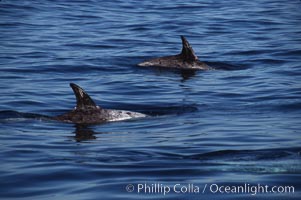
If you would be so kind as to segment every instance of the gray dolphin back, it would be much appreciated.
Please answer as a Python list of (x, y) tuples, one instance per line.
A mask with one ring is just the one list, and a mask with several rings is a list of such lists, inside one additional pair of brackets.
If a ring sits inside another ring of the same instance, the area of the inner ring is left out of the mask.
[(118, 110), (104, 109), (96, 105), (90, 96), (80, 87), (74, 83), (70, 83), (70, 86), (73, 90), (77, 101), (75, 109), (72, 110), (64, 114), (52, 117), (52, 119), (61, 121), (66, 122), (80, 124), (95, 124), (102, 123), (110, 121), (117, 121), (130, 119), (134, 118), (147, 117), (144, 114), (130, 111)]
[(205, 63), (200, 61), (196, 55), (193, 49), (187, 40), (184, 36), (181, 36), (182, 44), (182, 52), (176, 55), (166, 56), (155, 58), (148, 60), (142, 62), (138, 64), (138, 66), (145, 67), (151, 66), (158, 67), (170, 68), (183, 69), (193, 69), (208, 70), (212, 68)]

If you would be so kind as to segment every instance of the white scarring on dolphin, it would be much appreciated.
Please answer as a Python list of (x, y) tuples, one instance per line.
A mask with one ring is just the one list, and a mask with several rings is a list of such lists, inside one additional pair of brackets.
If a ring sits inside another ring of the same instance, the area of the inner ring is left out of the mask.
[(61, 121), (66, 122), (80, 124), (95, 124), (114, 121), (118, 121), (136, 118), (146, 117), (147, 115), (141, 113), (128, 111), (120, 110), (105, 109), (101, 107), (96, 105), (90, 96), (80, 87), (74, 83), (70, 83), (70, 86), (73, 90), (76, 97), (77, 103), (76, 107), (71, 111), (67, 113), (54, 117), (52, 119)]
[(182, 41), (182, 45), (183, 45), (181, 53), (177, 55), (161, 57), (148, 60), (138, 64), (138, 66), (145, 67), (153, 66), (156, 67), (172, 68), (183, 69), (193, 69), (208, 70), (213, 69), (203, 62), (200, 61), (194, 52), (194, 51), (184, 36), (181, 36)]

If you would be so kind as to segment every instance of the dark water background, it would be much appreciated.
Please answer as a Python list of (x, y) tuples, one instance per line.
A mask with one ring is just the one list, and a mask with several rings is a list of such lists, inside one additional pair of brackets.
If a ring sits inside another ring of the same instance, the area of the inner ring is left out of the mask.
[[(263, 199), (300, 199), (301, 193), (301, 122), (301, 2), (297, 0), (211, 1), (154, 0), (148, 1), (99, 1), (95, 0), (67, 1), (1, 0), (0, 6), (0, 198), (5, 199), (129, 199)], [(79, 83), (102, 107), (137, 111), (150, 114), (150, 118), (84, 127), (52, 121), (42, 120), (37, 114), (54, 116), (74, 108), (75, 100), (69, 82)], [(213, 194), (208, 190), (203, 194), (141, 194), (126, 192), (126, 186), (131, 183), (136, 187), (139, 183), (172, 185), (193, 183), (202, 189), (206, 184), (232, 185), (253, 184), (266, 184), (270, 186), (294, 186), (295, 194)], [(230, 69), (185, 74), (178, 71), (140, 68), (135, 65), (146, 59), (159, 56), (177, 54), (181, 49), (180, 35), (185, 35), (201, 60), (211, 65)]]

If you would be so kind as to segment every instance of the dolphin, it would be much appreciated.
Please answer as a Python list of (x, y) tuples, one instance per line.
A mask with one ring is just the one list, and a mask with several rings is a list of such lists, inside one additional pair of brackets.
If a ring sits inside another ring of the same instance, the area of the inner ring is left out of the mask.
[(99, 106), (97, 106), (90, 96), (80, 87), (74, 83), (70, 83), (70, 87), (72, 88), (76, 98), (77, 104), (76, 102), (76, 107), (72, 110), (64, 114), (57, 116), (51, 118), (59, 121), (79, 124), (97, 124), (106, 122), (126, 120), (129, 119), (146, 117), (147, 115), (141, 113), (122, 110), (105, 109)]
[(152, 66), (168, 68), (185, 69), (193, 69), (208, 70), (213, 69), (203, 62), (200, 61), (196, 55), (194, 51), (187, 40), (184, 36), (181, 36), (182, 42), (182, 50), (180, 54), (176, 55), (161, 57), (148, 60), (138, 64), (138, 66), (143, 67), (147, 67)]

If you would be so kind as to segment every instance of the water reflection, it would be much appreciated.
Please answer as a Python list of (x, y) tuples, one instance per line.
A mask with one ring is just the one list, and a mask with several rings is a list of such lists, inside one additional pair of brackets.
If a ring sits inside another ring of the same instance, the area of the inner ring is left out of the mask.
[(199, 70), (187, 69), (176, 69), (168, 68), (156, 67), (154, 67), (150, 69), (153, 69), (156, 73), (156, 75), (161, 75), (159, 76), (166, 74), (164, 73), (169, 73), (171, 72), (177, 74), (179, 74), (182, 78), (181, 82), (183, 82), (195, 76), (197, 71), (201, 71)]
[(181, 82), (186, 82), (184, 81), (188, 80), (196, 75), (196, 70), (180, 70), (179, 73), (180, 74), (182, 78)]
[(86, 125), (75, 124), (77, 125), (75, 125), (75, 129), (74, 133), (75, 133), (74, 139), (78, 142), (89, 140), (95, 140), (97, 137), (96, 138), (95, 134), (99, 134), (101, 133), (97, 133), (91, 129), (91, 128)]

